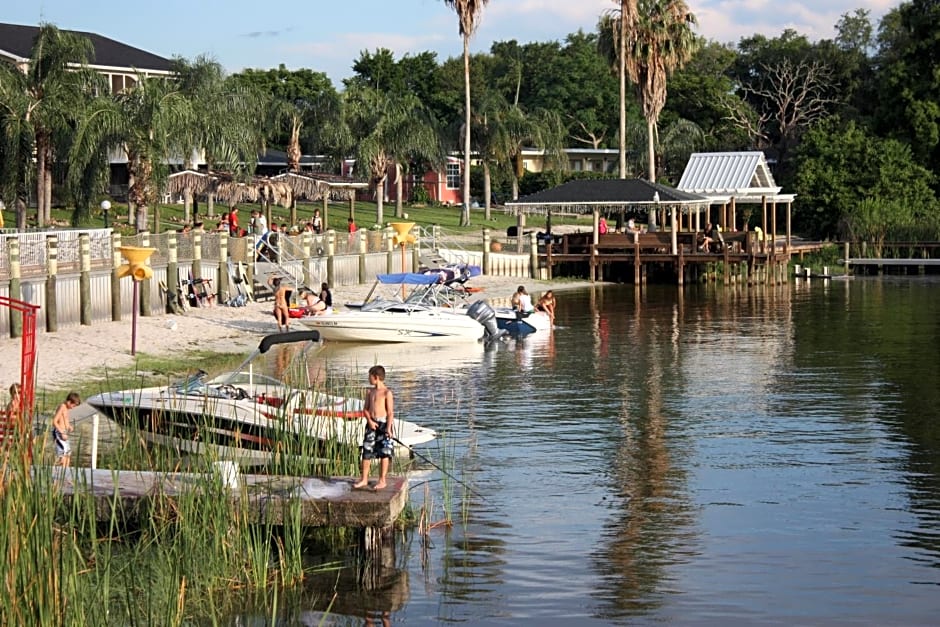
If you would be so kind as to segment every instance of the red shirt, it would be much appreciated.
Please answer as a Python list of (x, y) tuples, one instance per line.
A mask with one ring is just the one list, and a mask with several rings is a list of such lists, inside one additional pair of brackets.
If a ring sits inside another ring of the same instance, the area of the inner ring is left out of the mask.
[(355, 223), (350, 221), (349, 226), (349, 233), (353, 233), (357, 231), (357, 227)]

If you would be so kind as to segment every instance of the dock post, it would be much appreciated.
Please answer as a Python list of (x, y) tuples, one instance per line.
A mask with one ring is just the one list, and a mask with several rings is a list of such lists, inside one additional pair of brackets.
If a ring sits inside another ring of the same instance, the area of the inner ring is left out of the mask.
[(530, 245), (530, 278), (535, 279), (540, 279), (539, 272), (538, 247), (537, 234), (533, 232), (529, 233)]
[(202, 258), (202, 234), (196, 231), (193, 235), (193, 256), (191, 268), (191, 275), (193, 280), (202, 278), (202, 268), (201, 264)]
[(56, 295), (57, 277), (57, 264), (58, 242), (57, 235), (47, 235), (47, 267), (48, 275), (45, 286), (46, 332), (53, 332), (57, 331), (57, 299)]
[[(147, 317), (152, 316), (151, 305), (151, 279), (145, 278), (139, 282), (140, 286), (140, 291), (139, 296), (140, 303), (139, 315)], [(150, 232), (145, 230), (139, 233), (142, 247), (150, 247)], [(150, 265), (149, 259), (145, 264)]]
[(363, 284), (368, 281), (367, 274), (367, 266), (366, 262), (368, 249), (368, 231), (365, 229), (361, 229), (357, 231), (358, 239), (358, 248), (359, 262), (358, 283)]
[(311, 255), (313, 235), (308, 231), (304, 231), (301, 235), (301, 244), (303, 256), (303, 268), (302, 272), (303, 282), (304, 285), (310, 287), (312, 283), (312, 273), (313, 260)]
[(179, 292), (178, 267), (178, 238), (176, 232), (167, 232), (167, 257), (166, 278), (165, 282), (166, 286), (166, 312), (182, 313), (179, 309)]
[(483, 234), (482, 232), (483, 242), (482, 265), (482, 271), (484, 275), (491, 275), (491, 260), (490, 249), (491, 243), (490, 228), (483, 228)]
[(219, 263), (217, 275), (217, 284), (216, 303), (223, 303), (227, 300), (226, 296), (231, 296), (228, 291), (230, 291), (228, 270), (227, 266), (228, 258), (228, 247), (229, 235), (220, 233), (219, 248)]
[[(394, 243), (393, 239), (394, 235), (394, 230), (390, 227), (386, 227), (383, 231), (383, 246), (386, 252), (386, 273), (390, 274), (394, 273), (394, 262), (395, 258), (394, 251)], [(401, 267), (401, 272), (405, 272), (405, 268)]]
[[(121, 321), (122, 317), (121, 294), (120, 279), (118, 276), (118, 269), (122, 264), (122, 256), (120, 252), (121, 242), (121, 233), (112, 231), (111, 238), (112, 264), (110, 284), (111, 298), (111, 317), (112, 321)], [(167, 277), (167, 284), (172, 279), (177, 287), (173, 288), (178, 290), (178, 276)]]
[(80, 272), (79, 285), (80, 305), (79, 303), (80, 325), (91, 326), (91, 308), (90, 267), (90, 239), (88, 233), (80, 233), (79, 238)]
[(327, 256), (327, 284), (335, 287), (335, 263), (336, 241), (336, 231), (331, 229), (326, 232), (326, 240), (327, 244), (326, 248)]
[(850, 251), (850, 245), (848, 241), (843, 243), (844, 253), (843, 252), (844, 260), (844, 274), (848, 277), (850, 270), (850, 265), (849, 261)]
[[(22, 298), (20, 245), (19, 240), (17, 236), (6, 237), (10, 274), (8, 293), (9, 298), (18, 300)], [(23, 315), (12, 314), (12, 309), (9, 317), (10, 331), (10, 338), (16, 338), (21, 337), (23, 330)]]

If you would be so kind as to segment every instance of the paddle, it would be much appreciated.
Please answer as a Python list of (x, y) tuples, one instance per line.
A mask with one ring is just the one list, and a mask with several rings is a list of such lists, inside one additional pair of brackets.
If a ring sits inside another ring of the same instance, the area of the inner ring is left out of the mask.
[(450, 473), (423, 455), (394, 436), (390, 436), (392, 440), (407, 449), (413, 454), (422, 460), (435, 468), (466, 489), (468, 492), (484, 501), (488, 501), (483, 495), (473, 489), (467, 484), (454, 476)]

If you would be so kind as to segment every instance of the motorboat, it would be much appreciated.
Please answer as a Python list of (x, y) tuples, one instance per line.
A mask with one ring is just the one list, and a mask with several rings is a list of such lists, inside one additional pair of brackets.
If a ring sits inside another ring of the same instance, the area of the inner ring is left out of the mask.
[[(432, 274), (403, 273), (394, 275), (379, 275), (378, 282), (384, 285), (400, 285), (404, 298), (373, 298), (369, 298), (357, 308), (327, 316), (317, 316), (301, 319), (300, 323), (319, 332), (325, 341), (361, 342), (417, 342), (439, 344), (455, 342), (476, 342), (498, 331), (495, 324), (487, 325), (492, 313), (479, 308), (475, 315), (468, 315), (469, 310), (428, 304), (428, 289), (440, 284), (439, 276)], [(409, 285), (412, 289), (411, 294), (406, 293)]]
[(547, 332), (552, 330), (553, 324), (551, 319), (545, 311), (535, 311), (526, 313), (520, 312), (510, 307), (494, 307), (494, 311), (498, 328), (513, 336), (526, 335), (536, 332)]
[[(97, 394), (87, 399), (87, 403), (107, 417), (124, 426), (134, 426), (145, 440), (191, 453), (211, 454), (220, 459), (248, 463), (269, 462), (273, 455), (302, 451), (306, 456), (329, 450), (332, 445), (358, 447), (363, 439), (365, 424), (362, 400), (324, 393), (307, 387), (297, 387), (279, 379), (254, 373), (250, 363), (276, 345), (300, 343), (316, 347), (321, 337), (317, 331), (296, 331), (265, 336), (249, 358), (235, 371), (210, 378), (202, 371), (171, 385)], [(394, 434), (399, 446), (394, 447), (398, 455), (410, 455), (411, 447), (429, 442), (436, 437), (436, 431), (405, 420), (395, 419)]]

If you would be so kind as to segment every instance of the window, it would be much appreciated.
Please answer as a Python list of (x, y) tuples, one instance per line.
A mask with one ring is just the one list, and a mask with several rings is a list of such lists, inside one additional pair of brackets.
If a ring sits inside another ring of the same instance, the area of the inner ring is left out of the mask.
[(459, 189), (461, 186), (461, 165), (458, 163), (448, 163), (446, 166), (446, 189)]

